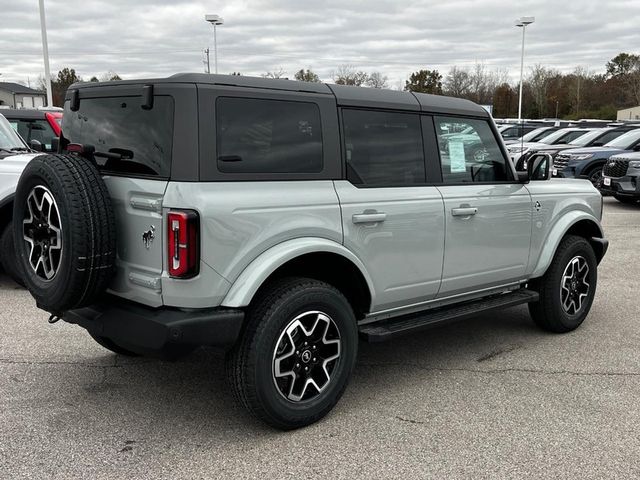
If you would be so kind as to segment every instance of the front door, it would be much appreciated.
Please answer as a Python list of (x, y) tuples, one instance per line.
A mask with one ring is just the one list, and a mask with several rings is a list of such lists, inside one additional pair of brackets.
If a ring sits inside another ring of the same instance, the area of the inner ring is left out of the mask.
[(524, 277), (529, 257), (532, 222), (532, 204), (530, 195), (525, 186), (515, 181), (512, 167), (508, 162), (488, 121), (483, 119), (465, 119), (450, 117), (435, 117), (435, 123), (440, 151), (442, 175), (442, 185), (438, 187), (443, 196), (446, 227), (444, 264), (442, 282), (438, 298), (495, 287), (520, 280)]

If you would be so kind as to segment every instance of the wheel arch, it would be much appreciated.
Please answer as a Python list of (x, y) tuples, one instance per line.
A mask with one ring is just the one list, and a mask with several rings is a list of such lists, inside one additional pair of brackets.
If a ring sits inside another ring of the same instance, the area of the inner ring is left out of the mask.
[(531, 275), (531, 278), (536, 278), (544, 275), (551, 263), (559, 245), (563, 238), (568, 235), (573, 235), (580, 236), (588, 240), (594, 249), (598, 263), (602, 260), (607, 248), (603, 230), (595, 218), (584, 212), (571, 212), (565, 216), (555, 224), (545, 240), (543, 249), (539, 256), (538, 261)]
[(298, 238), (277, 245), (264, 252), (248, 265), (234, 282), (222, 302), (222, 306), (238, 308), (248, 306), (261, 288), (274, 279), (290, 276), (298, 276), (325, 281), (339, 289), (347, 298), (353, 307), (357, 317), (361, 317), (370, 311), (375, 295), (372, 281), (363, 264), (356, 256), (342, 245), (330, 240), (318, 238)]

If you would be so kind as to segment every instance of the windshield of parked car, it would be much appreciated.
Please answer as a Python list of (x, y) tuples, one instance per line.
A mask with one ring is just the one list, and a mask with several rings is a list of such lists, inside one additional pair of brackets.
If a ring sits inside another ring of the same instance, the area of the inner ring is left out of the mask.
[(584, 135), (568, 143), (580, 147), (599, 145), (603, 145), (619, 137), (626, 132), (613, 129), (599, 129)]
[(640, 129), (636, 129), (638, 130), (633, 130), (626, 133), (611, 141), (604, 146), (606, 147), (623, 149), (624, 150), (632, 148), (637, 141), (640, 140)]
[(0, 114), (0, 149), (7, 150), (18, 150), (27, 148), (25, 144), (18, 135), (4, 116)]
[(528, 142), (532, 142), (537, 141), (554, 132), (554, 130), (547, 127), (541, 127), (531, 131), (523, 136), (517, 141)]
[(560, 143), (566, 143), (571, 141), (584, 135), (591, 130), (579, 130), (565, 129), (561, 129), (545, 137), (539, 141), (546, 144), (552, 145)]

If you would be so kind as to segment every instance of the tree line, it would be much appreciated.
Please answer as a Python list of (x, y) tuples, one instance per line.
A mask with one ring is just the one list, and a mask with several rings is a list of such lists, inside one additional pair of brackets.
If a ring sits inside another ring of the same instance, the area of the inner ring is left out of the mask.
[[(530, 68), (523, 82), (523, 118), (562, 118), (567, 119), (590, 118), (615, 119), (617, 110), (640, 104), (640, 55), (621, 52), (605, 64), (605, 73), (593, 73), (581, 67), (577, 67), (570, 73), (564, 74), (557, 70), (538, 64)], [(492, 105), (494, 118), (517, 117), (519, 84), (510, 83), (508, 71), (503, 69), (489, 69), (482, 63), (477, 63), (471, 68), (454, 66), (444, 75), (436, 69), (422, 69), (411, 73), (405, 82), (404, 90), (469, 99), (483, 105)], [(380, 71), (367, 72), (350, 65), (341, 65), (331, 72), (331, 78), (335, 84), (375, 88), (389, 88), (389, 78)], [(72, 68), (63, 68), (52, 80), (53, 104), (62, 107), (66, 90), (72, 84), (83, 80)], [(309, 82), (321, 82), (320, 78), (311, 68), (294, 71), (293, 80)], [(266, 78), (289, 78), (282, 67), (261, 75)], [(116, 73), (109, 72), (99, 77), (92, 76), (89, 81), (108, 81), (121, 79)], [(40, 89), (45, 90), (42, 77), (39, 83)], [(231, 75), (242, 75), (239, 71)]]

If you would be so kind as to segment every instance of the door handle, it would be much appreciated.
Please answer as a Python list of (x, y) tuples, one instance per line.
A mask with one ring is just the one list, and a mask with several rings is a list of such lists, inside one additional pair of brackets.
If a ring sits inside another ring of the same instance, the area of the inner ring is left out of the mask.
[(373, 212), (369, 213), (354, 214), (352, 217), (352, 222), (355, 224), (372, 223), (376, 223), (383, 222), (386, 218), (386, 213), (380, 212)]
[(458, 208), (454, 208), (451, 210), (452, 216), (459, 216), (466, 217), (471, 216), (476, 214), (478, 209), (475, 207), (462, 207)]

